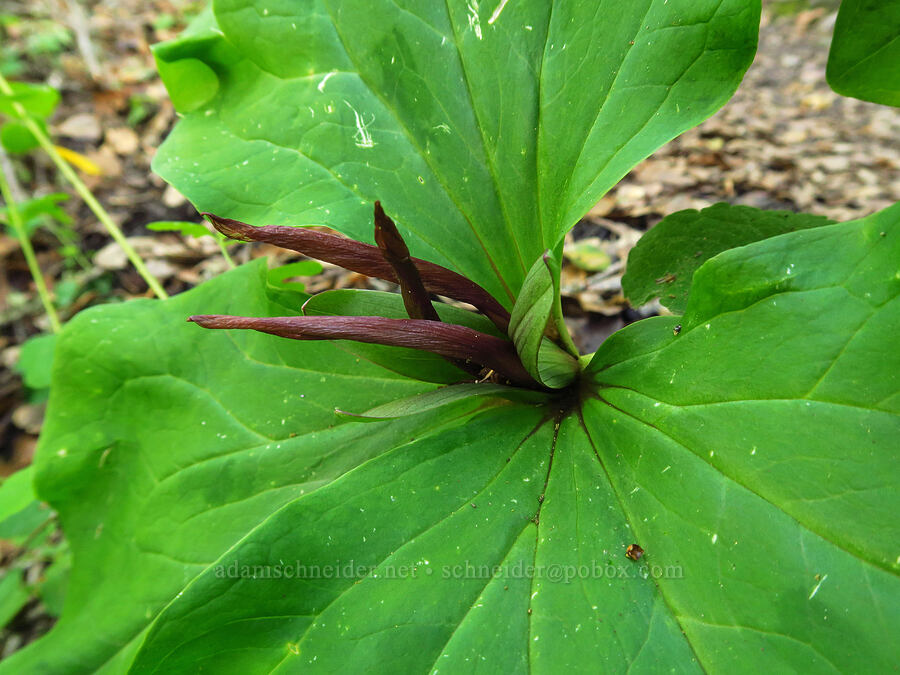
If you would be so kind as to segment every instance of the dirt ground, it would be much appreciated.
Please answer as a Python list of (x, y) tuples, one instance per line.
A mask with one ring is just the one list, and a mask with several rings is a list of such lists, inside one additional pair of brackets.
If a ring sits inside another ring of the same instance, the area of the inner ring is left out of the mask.
[[(737, 95), (716, 116), (672, 142), (634, 169), (573, 231), (569, 238), (563, 280), (566, 310), (582, 351), (592, 351), (610, 333), (659, 307), (629, 308), (620, 291), (626, 255), (641, 233), (672, 212), (724, 202), (825, 215), (835, 220), (855, 219), (900, 201), (900, 113), (895, 109), (839, 97), (825, 83), (825, 63), (835, 16), (833, 1), (770, 0), (766, 5), (758, 55)], [(102, 173), (82, 176), (171, 294), (179, 293), (227, 269), (215, 240), (147, 231), (147, 222), (200, 219), (182, 196), (149, 171), (151, 157), (175, 121), (175, 113), (155, 72), (149, 45), (173, 37), (200, 9), (203, 3), (174, 0), (83, 2), (72, 0), (7, 0), (0, 11), (0, 68), (8, 78), (48, 83), (61, 90), (63, 100), (49, 127), (56, 143), (86, 156)], [(72, 223), (35, 232), (32, 239), (49, 286), (55, 291), (63, 321), (89, 305), (151, 295), (89, 209), (75, 196), (62, 204)], [(42, 421), (43, 403), (31, 401), (15, 368), (23, 341), (49, 328), (16, 238), (0, 229), (0, 477), (29, 464)], [(17, 199), (69, 191), (40, 151), (16, 160)], [(365, 278), (328, 267), (323, 274), (307, 283), (308, 291), (366, 284)], [(238, 262), (262, 255), (275, 255), (279, 264), (293, 259), (276, 249), (238, 245), (229, 250)], [(14, 649), (51, 625), (36, 617), (14, 642)], [(40, 605), (25, 609), (40, 618)]]

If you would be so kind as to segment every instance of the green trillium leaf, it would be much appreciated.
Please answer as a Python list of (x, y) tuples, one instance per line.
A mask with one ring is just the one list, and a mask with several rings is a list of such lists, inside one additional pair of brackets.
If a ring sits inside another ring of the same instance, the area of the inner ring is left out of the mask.
[[(848, 671), (866, 667), (889, 668), (899, 655), (891, 635), (900, 583), (896, 574), (897, 527), (893, 514), (899, 498), (892, 444), (900, 431), (896, 378), (880, 389), (853, 387), (853, 367), (864, 352), (893, 373), (900, 371), (891, 341), (900, 318), (895, 260), (900, 252), (900, 206), (866, 220), (791, 234), (798, 272), (790, 289), (780, 285), (782, 247), (773, 239), (727, 252), (707, 263), (696, 279), (689, 324), (675, 337), (672, 318), (641, 322), (618, 334), (611, 348), (599, 351), (590, 370), (597, 394), (556, 424), (523, 407), (483, 411), (461, 427), (423, 438), (389, 452), (280, 510), (198, 577), (155, 623), (135, 664), (135, 672), (168, 672), (199, 667), (215, 670), (233, 662), (264, 671), (312, 667), (350, 671), (389, 658), (391, 670), (416, 673), (460, 666), (475, 658), (491, 670), (553, 672), (590, 663), (611, 669), (672, 667), (709, 672), (737, 666)], [(742, 302), (710, 302), (724, 273), (758, 290)], [(723, 364), (745, 363), (754, 372), (775, 371), (774, 377), (723, 376)], [(820, 258), (827, 247), (850, 252), (845, 263)], [(632, 543), (645, 549), (641, 563), (623, 555)], [(329, 540), (296, 525), (319, 522)], [(770, 266), (771, 278), (756, 276), (753, 262)], [(465, 489), (452, 477), (465, 466)]]
[[(900, 427), (900, 357), (889, 343), (900, 322), (898, 260), (900, 256), (900, 205), (860, 221), (791, 233), (792, 246), (784, 249), (774, 238), (724, 253), (705, 264), (695, 275), (690, 301), (677, 336), (670, 330), (674, 317), (636, 323), (612, 338), (597, 353), (588, 370), (600, 390), (598, 396), (624, 415), (635, 416), (730, 476), (750, 482), (745, 486), (807, 527), (872, 566), (895, 572), (898, 568), (895, 550), (900, 533), (897, 523), (885, 518), (884, 507), (897, 499), (895, 458), (889, 439)], [(746, 293), (725, 293), (720, 289), (746, 278)], [(633, 358), (620, 363), (626, 343)], [(766, 350), (765, 345), (778, 339), (778, 347)]]
[[(415, 256), (452, 268), (479, 283), (510, 307), (533, 259), (556, 244), (589, 207), (637, 163), (667, 141), (711, 115), (734, 92), (755, 51), (760, 4), (743, 0), (639, 0), (599, 11), (595, 4), (530, 0), (493, 6), (485, 2), (407, 3), (335, 0), (258, 5), (248, 0), (216, 0), (214, 22), (208, 17), (186, 36), (154, 49), (163, 79), (184, 116), (155, 157), (154, 168), (200, 209), (256, 224), (326, 225), (359, 240), (371, 241), (371, 204), (379, 199), (395, 221)], [(204, 86), (189, 90), (173, 67), (203, 63), (212, 74), (201, 79)]]
[(219, 80), (214, 70), (201, 60), (193, 58), (188, 58), (170, 62), (157, 59), (157, 64), (160, 75), (168, 84), (168, 88), (173, 104), (179, 113), (188, 113), (198, 109), (214, 97), (219, 87)]
[(837, 18), (827, 66), (827, 79), (830, 86), (840, 94), (887, 105), (900, 106), (900, 0), (842, 0)]
[(726, 250), (785, 233), (832, 223), (825, 217), (781, 211), (767, 211), (745, 206), (733, 206), (723, 202), (701, 210), (685, 210), (667, 216), (643, 236), (629, 253), (627, 269), (622, 279), (623, 289), (632, 305), (639, 306), (658, 296), (661, 304), (677, 314), (683, 313), (688, 303), (688, 293), (694, 272), (707, 260)]
[(353, 413), (337, 409), (336, 413), (362, 422), (379, 421), (412, 415), (442, 407), (464, 399), (474, 403), (478, 398), (485, 399), (540, 403), (546, 402), (546, 396), (538, 392), (507, 386), (482, 383), (465, 383), (439, 388), (439, 389), (378, 406), (363, 413)]
[[(65, 671), (97, 669), (109, 659), (130, 659), (143, 631), (163, 605), (189, 580), (242, 536), (241, 531), (301, 493), (310, 492), (392, 444), (388, 437), (408, 438), (424, 422), (417, 417), (390, 429), (373, 429), (372, 425), (344, 424), (334, 413), (335, 407), (363, 410), (435, 388), (374, 365), (341, 348), (341, 343), (298, 343), (247, 331), (209, 332), (186, 323), (184, 317), (202, 310), (265, 315), (291, 314), (300, 308), (282, 306), (266, 284), (266, 263), (260, 259), (166, 302), (139, 301), (90, 309), (68, 322), (58, 340), (48, 413), (35, 466), (37, 493), (60, 512), (60, 521), (72, 545), (75, 562), (63, 617), (38, 652), (23, 651), (8, 661), (13, 672), (45, 671), (45, 648), (53, 651), (55, 666)], [(84, 621), (89, 621), (96, 640), (84, 640)], [(296, 303), (296, 291), (286, 294)]]
[[(849, 672), (890, 669), (900, 655), (892, 637), (898, 617), (897, 509), (900, 504), (895, 447), (900, 428), (900, 359), (893, 343), (900, 325), (900, 210), (899, 206), (859, 221), (798, 231), (722, 252), (696, 271), (685, 317), (660, 317), (633, 324), (606, 341), (583, 376), (581, 402), (516, 403), (481, 409), (480, 399), (464, 398), (405, 417), (366, 424), (342, 422), (331, 409), (363, 410), (362, 400), (398, 401), (436, 389), (350, 357), (335, 344), (300, 343), (247, 332), (212, 332), (171, 325), (198, 307), (260, 315), (285, 313), (267, 294), (262, 264), (248, 265), (173, 300), (96, 308), (74, 319), (59, 338), (56, 380), (36, 465), (38, 494), (58, 509), (75, 557), (64, 616), (48, 637), (6, 660), (0, 671), (109, 669), (114, 672), (269, 672), (313, 667), (351, 672), (378, 666), (397, 672), (461, 671), (476, 659), (493, 672), (557, 672), (568, 669), (718, 671), (738, 667)], [(204, 359), (184, 359), (185, 346)]]

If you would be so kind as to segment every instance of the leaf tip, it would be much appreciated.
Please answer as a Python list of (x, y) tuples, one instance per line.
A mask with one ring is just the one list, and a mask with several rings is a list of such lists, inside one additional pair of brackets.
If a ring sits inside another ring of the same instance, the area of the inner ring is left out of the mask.
[(552, 272), (555, 259), (553, 252), (549, 249), (547, 249), (541, 254), (541, 259), (547, 269)]
[(219, 315), (192, 315), (187, 318), (187, 322), (191, 323), (195, 323), (201, 327), (206, 328), (216, 328), (221, 327), (222, 320), (229, 318)]
[(234, 219), (224, 218), (208, 212), (202, 212), (200, 215), (208, 221), (218, 232), (231, 239), (248, 242), (256, 239), (252, 235), (254, 228), (250, 225)]

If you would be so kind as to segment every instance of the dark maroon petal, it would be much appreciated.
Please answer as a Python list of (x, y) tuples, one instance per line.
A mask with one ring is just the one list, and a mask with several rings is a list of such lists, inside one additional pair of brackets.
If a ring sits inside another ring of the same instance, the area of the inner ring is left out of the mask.
[(413, 319), (441, 321), (424, 286), (417, 269), (410, 256), (409, 250), (395, 224), (384, 211), (379, 201), (376, 201), (374, 207), (374, 238), (385, 260), (390, 264), (399, 283), (401, 293), (408, 316)]
[[(374, 207), (374, 236), (376, 243), (384, 258), (391, 266), (399, 283), (401, 296), (409, 318), (441, 322), (441, 320), (433, 305), (416, 267), (412, 260), (407, 246), (394, 222), (384, 211), (379, 201), (376, 201)], [(444, 357), (456, 366), (472, 375), (480, 376), (481, 366), (475, 363)]]
[(428, 351), (447, 357), (481, 365), (498, 373), (514, 384), (532, 388), (541, 388), (523, 367), (511, 342), (462, 326), (426, 320), (394, 319), (379, 317), (315, 316), (287, 317), (246, 317), (219, 315), (192, 315), (188, 320), (205, 328), (220, 329), (250, 329), (282, 337), (301, 340), (344, 339), (362, 342), (403, 347)]
[[(312, 258), (328, 262), (359, 273), (397, 283), (398, 279), (392, 267), (384, 258), (378, 247), (345, 238), (300, 227), (278, 226), (253, 226), (236, 220), (219, 217), (209, 213), (203, 213), (213, 226), (227, 237), (242, 241), (260, 241), (298, 252)], [(508, 329), (509, 314), (505, 308), (484, 289), (474, 282), (444, 267), (416, 258), (411, 258), (427, 291), (471, 304), (484, 314), (506, 335)]]

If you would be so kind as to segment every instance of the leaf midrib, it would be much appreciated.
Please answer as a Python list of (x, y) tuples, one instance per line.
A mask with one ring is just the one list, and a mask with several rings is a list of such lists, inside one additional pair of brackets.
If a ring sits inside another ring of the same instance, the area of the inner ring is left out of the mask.
[[(577, 418), (582, 431), (585, 435), (603, 472), (611, 491), (619, 505), (620, 510), (630, 530), (636, 533), (640, 529), (635, 527), (634, 522), (622, 496), (616, 486), (609, 471), (601, 457), (596, 444), (584, 420), (584, 408), (582, 402), (577, 411)], [(681, 632), (699, 667), (704, 673), (708, 672), (693, 643), (687, 635), (679, 613), (675, 611), (672, 602), (664, 590), (660, 580), (651, 576), (658, 593), (673, 619), (678, 625)], [(617, 410), (614, 406), (604, 401), (608, 405)]]
[[(348, 59), (356, 69), (360, 82), (364, 84), (369, 91), (392, 115), (398, 127), (402, 130), (408, 141), (432, 172), (447, 197), (454, 205), (469, 227), (476, 239), (492, 269), (512, 301), (515, 297), (477, 230), (473, 224), (469, 215), (464, 209), (446, 183), (441, 173), (437, 171), (429, 157), (415, 140), (409, 129), (402, 121), (398, 113), (389, 103), (381, 93), (376, 90), (362, 75), (362, 70), (352, 56), (347, 46), (346, 38), (340, 31), (329, 4), (325, 1), (324, 5), (343, 49)], [(476, 155), (466, 141), (467, 146), (472, 156)], [(459, 54), (459, 49), (454, 38), (454, 43)]]
[(509, 235), (509, 240), (513, 243), (523, 276), (528, 269), (522, 255), (518, 240), (513, 229), (505, 199), (500, 188), (500, 184), (496, 170), (496, 165), (488, 151), (487, 144), (486, 131), (475, 105), (465, 61), (454, 22), (451, 13), (448, 0), (444, 0), (444, 4), (447, 14), (447, 19), (453, 34), (453, 43), (456, 49), (465, 85), (468, 100), (481, 138), (483, 155), (490, 175), (492, 179), (494, 193), (502, 213), (505, 227)]
[[(411, 537), (377, 564), (370, 567), (366, 575), (356, 583), (363, 583), (377, 569), (393, 557), (415, 542), (419, 538), (462, 511), (473, 501), (473, 497), (467, 497), (459, 506), (448, 514)], [(548, 422), (543, 418), (534, 428), (527, 433), (510, 456), (510, 461), (504, 463), (496, 474), (486, 482), (476, 495), (481, 495), (491, 487), (510, 466), (512, 458), (516, 456), (527, 441)], [(320, 617), (333, 605), (358, 584), (355, 583), (336, 595), (316, 616)], [(517, 539), (531, 521), (526, 521), (519, 533), (513, 540), (509, 549), (501, 556), (501, 560), (508, 556)], [(304, 632), (296, 643), (298, 647), (306, 640), (310, 632), (315, 626), (315, 621)], [(272, 672), (278, 670), (287, 660), (296, 655), (288, 652), (282, 661), (273, 668)], [(487, 586), (494, 578), (490, 577), (475, 597), (475, 603)], [(449, 638), (438, 654), (437, 659), (449, 643)], [(381, 486), (373, 486), (370, 491), (376, 489)], [(399, 478), (402, 474), (395, 475), (394, 479)], [(407, 470), (418, 468), (420, 464)]]

